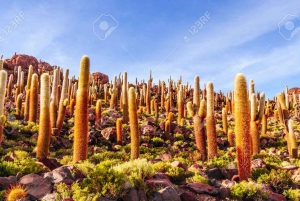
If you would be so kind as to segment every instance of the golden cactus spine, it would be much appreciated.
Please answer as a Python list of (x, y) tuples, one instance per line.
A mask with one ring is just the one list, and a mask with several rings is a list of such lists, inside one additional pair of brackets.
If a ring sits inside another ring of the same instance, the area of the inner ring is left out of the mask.
[(90, 66), (90, 62), (89, 57), (85, 55), (81, 59), (80, 64), (80, 68), (78, 84), (78, 89), (76, 97), (76, 108), (75, 112), (74, 133), (74, 140), (73, 161), (76, 162), (81, 161), (86, 159), (87, 157), (88, 143), (88, 98), (89, 84)]
[(214, 89), (213, 84), (212, 82), (208, 82), (207, 85), (207, 113), (206, 117), (207, 141), (208, 149), (207, 156), (208, 154), (208, 159), (215, 158), (213, 157), (217, 156), (217, 143), (216, 126), (214, 114)]
[(261, 134), (264, 134), (262, 135), (266, 134), (267, 130), (267, 115), (265, 114), (263, 114), (262, 121), (262, 125)]
[(3, 127), (6, 119), (4, 115), (4, 111), (5, 95), (6, 91), (7, 77), (7, 72), (4, 70), (0, 70), (0, 144), (1, 144), (3, 137)]
[(238, 169), (239, 177), (240, 181), (246, 180), (251, 177), (251, 147), (250, 143), (251, 138), (250, 133), (250, 110), (249, 106), (246, 80), (243, 74), (240, 73), (235, 76), (234, 85), (234, 93), (235, 105), (234, 109), (235, 117), (235, 131), (236, 143), (237, 157)]
[(51, 135), (50, 118), (50, 83), (49, 74), (44, 73), (41, 77), (41, 81), (40, 102), (40, 107), (39, 128), (39, 132), (37, 145), (37, 149), (36, 156), (39, 158), (45, 158), (48, 156), (49, 152), (50, 139)]
[(11, 188), (7, 190), (6, 195), (6, 201), (13, 201), (22, 200), (26, 200), (28, 199), (26, 190), (20, 185), (14, 185), (10, 187)]
[(75, 99), (72, 98), (69, 104), (70, 114), (72, 117), (74, 113), (75, 103), (76, 105)]
[(66, 112), (66, 108), (69, 103), (69, 101), (67, 95), (68, 85), (68, 81), (69, 69), (66, 69), (65, 72), (64, 78), (63, 80), (61, 93), (59, 103), (58, 113), (57, 114), (56, 127), (58, 130), (58, 135), (59, 135), (63, 125), (63, 123), (65, 116)]
[(22, 112), (22, 94), (20, 94), (17, 96), (16, 109), (16, 115), (18, 119), (21, 119), (23, 115)]
[(32, 80), (30, 88), (30, 95), (29, 112), (29, 122), (33, 122), (36, 123), (37, 118), (38, 100), (38, 76), (37, 74), (33, 74), (32, 76)]
[(30, 65), (28, 70), (27, 81), (26, 86), (26, 90), (30, 89), (32, 77), (33, 71), (33, 67), (34, 66)]
[(56, 125), (57, 116), (58, 102), (58, 69), (55, 69), (53, 73), (52, 79), (53, 77), (52, 86), (52, 90), (50, 98), (50, 114), (51, 112), (50, 118), (50, 122), (51, 128), (57, 128)]
[(186, 106), (187, 108), (188, 117), (193, 117), (195, 113), (194, 111), (193, 104), (191, 101), (188, 101)]
[(252, 93), (250, 97), (251, 110), (250, 115), (250, 131), (251, 141), (249, 142), (251, 145), (252, 153), (253, 155), (258, 153), (260, 148), (258, 147), (260, 146), (258, 130), (258, 126), (256, 123), (256, 117), (257, 113), (256, 112), (257, 106), (256, 97), (255, 93)]
[(129, 97), (129, 115), (130, 127), (131, 145), (131, 159), (133, 160), (139, 158), (140, 150), (140, 140), (138, 124), (137, 108), (136, 103), (136, 98), (135, 89), (132, 87), (130, 87), (129, 90), (128, 99)]
[(25, 102), (24, 115), (24, 121), (28, 121), (29, 117), (29, 113), (30, 99), (30, 89), (27, 89), (26, 92)]
[(116, 121), (116, 130), (117, 140), (117, 144), (122, 145), (122, 119), (120, 118), (119, 117)]
[(233, 147), (234, 145), (234, 134), (232, 130), (229, 130), (228, 133), (227, 137), (228, 135), (228, 139), (229, 147)]
[(128, 104), (128, 85), (127, 76), (127, 72), (124, 72), (123, 77), (122, 93), (122, 97), (123, 113), (123, 123), (127, 124), (129, 121)]

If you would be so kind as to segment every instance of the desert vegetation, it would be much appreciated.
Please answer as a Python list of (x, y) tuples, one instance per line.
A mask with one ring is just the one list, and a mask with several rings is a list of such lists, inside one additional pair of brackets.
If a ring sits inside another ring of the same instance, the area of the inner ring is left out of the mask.
[[(83, 56), (78, 67), (79, 77), (69, 77), (69, 70), (58, 67), (49, 70), (35, 69), (31, 66), (17, 66), (12, 70), (6, 69), (1, 58), (0, 63), (0, 200), (87, 201), (99, 201), (122, 200), (126, 201), (169, 200), (179, 201), (226, 200), (300, 200), (300, 161), (299, 156), (300, 126), (299, 107), (300, 95), (286, 87), (272, 99), (267, 99), (265, 93), (255, 89), (255, 81), (240, 73), (231, 81), (235, 87), (230, 91), (217, 93), (212, 82), (204, 83), (204, 88), (200, 88), (201, 75), (195, 75), (192, 85), (182, 82), (181, 76), (178, 80), (171, 77), (167, 80), (159, 80), (155, 86), (151, 72), (147, 81), (136, 78), (136, 83), (129, 83), (126, 71), (107, 82), (92, 75), (89, 56)], [(26, 67), (26, 77), (24, 71)]]

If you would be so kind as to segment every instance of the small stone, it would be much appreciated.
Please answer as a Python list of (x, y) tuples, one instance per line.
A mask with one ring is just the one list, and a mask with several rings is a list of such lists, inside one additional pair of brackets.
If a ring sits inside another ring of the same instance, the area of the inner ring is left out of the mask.
[(180, 195), (181, 201), (198, 201), (198, 200), (194, 194), (190, 192), (186, 191), (187, 192), (184, 192)]
[(155, 193), (155, 201), (181, 201), (180, 197), (177, 192), (173, 187), (167, 187), (163, 189), (162, 189)]

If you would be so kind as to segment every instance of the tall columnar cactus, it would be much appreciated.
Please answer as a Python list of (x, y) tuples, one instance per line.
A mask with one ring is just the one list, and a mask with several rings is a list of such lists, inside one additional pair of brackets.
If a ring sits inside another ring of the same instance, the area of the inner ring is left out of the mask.
[(162, 82), (161, 85), (161, 110), (163, 110), (165, 102), (165, 82)]
[(33, 71), (33, 67), (34, 66), (30, 65), (28, 70), (27, 81), (26, 86), (26, 90), (30, 89), (32, 77)]
[(37, 118), (38, 100), (38, 76), (37, 74), (33, 74), (30, 88), (30, 95), (29, 112), (29, 122), (33, 122), (36, 123)]
[(184, 116), (184, 103), (182, 90), (179, 90), (178, 93), (177, 98), (178, 112), (178, 116), (177, 123), (180, 124), (181, 122), (181, 120)]
[(200, 106), (200, 80), (199, 76), (195, 76), (194, 80), (194, 84), (193, 99), (193, 105), (196, 111), (198, 111), (198, 110)]
[(39, 128), (39, 132), (37, 145), (37, 149), (36, 156), (39, 158), (45, 158), (47, 157), (49, 153), (50, 139), (51, 135), (50, 120), (50, 83), (49, 74), (44, 73), (41, 77), (41, 81), (40, 100), (40, 107)]
[(11, 97), (12, 93), (12, 89), (13, 79), (13, 74), (10, 74), (9, 80), (7, 86), (7, 97)]
[(215, 158), (213, 157), (217, 156), (217, 143), (216, 126), (214, 114), (214, 89), (213, 84), (212, 82), (208, 82), (207, 85), (207, 114), (206, 118), (207, 132), (207, 136), (208, 154), (208, 159)]
[(265, 114), (263, 114), (262, 121), (262, 125), (261, 134), (266, 134), (267, 130), (267, 115)]
[(62, 128), (63, 124), (63, 123), (65, 116), (66, 112), (66, 108), (69, 103), (67, 94), (68, 86), (68, 81), (69, 69), (66, 69), (65, 72), (63, 81), (62, 86), (61, 94), (60, 96), (58, 112), (57, 114), (56, 127), (58, 129), (58, 133), (59, 135)]
[(259, 109), (257, 112), (257, 99), (255, 94), (253, 92), (250, 98), (251, 105), (250, 132), (251, 138), (252, 154), (254, 155), (260, 152), (260, 140), (259, 129), (259, 125), (261, 122), (262, 118), (264, 114), (265, 100), (265, 94), (263, 93), (260, 94), (259, 103)]
[(26, 92), (25, 102), (24, 115), (24, 121), (28, 121), (29, 117), (29, 112), (30, 98), (30, 89), (27, 89)]
[(191, 101), (188, 101), (186, 105), (187, 109), (188, 117), (193, 117), (195, 113), (194, 111), (193, 104)]
[(198, 151), (201, 155), (202, 160), (205, 160), (207, 156), (206, 151), (206, 137), (205, 133), (204, 120), (206, 116), (206, 102), (203, 98), (200, 103), (200, 107), (199, 109), (201, 112), (195, 114), (194, 117), (194, 130), (195, 134), (196, 146)]
[(0, 70), (3, 70), (3, 59), (2, 61), (3, 56), (3, 54), (0, 59)]
[(234, 145), (234, 134), (232, 130), (229, 130), (228, 133), (227, 138), (228, 136), (228, 142), (230, 147), (233, 147)]
[(75, 99), (72, 98), (69, 104), (70, 115), (73, 116), (74, 112), (75, 104), (76, 104)]
[(120, 118), (119, 117), (116, 121), (116, 130), (117, 140), (117, 144), (122, 145), (122, 119)]
[(50, 114), (51, 112), (50, 118), (50, 122), (51, 128), (57, 128), (56, 125), (57, 116), (58, 104), (58, 73), (59, 73), (58, 69), (55, 69), (53, 73), (52, 91), (51, 93), (50, 106)]
[(18, 67), (17, 80), (16, 87), (15, 98), (15, 102), (17, 102), (17, 97), (21, 92), (22, 94), (21, 89), (21, 70), (22, 72), (21, 66)]
[(251, 144), (249, 143), (251, 139), (250, 132), (250, 110), (249, 106), (246, 80), (243, 74), (240, 73), (235, 76), (234, 85), (234, 91), (235, 107), (234, 111), (235, 115), (235, 130), (236, 142), (237, 158), (239, 178), (241, 180), (239, 181), (246, 180), (251, 177)]
[(131, 159), (133, 160), (139, 158), (140, 152), (140, 138), (138, 124), (138, 120), (136, 102), (136, 98), (135, 89), (132, 87), (130, 87), (129, 90), (128, 99), (129, 97), (129, 112), (130, 128), (131, 146)]
[(111, 88), (110, 86), (110, 90), (109, 92), (111, 96), (110, 105), (110, 109), (114, 109), (116, 105), (117, 97), (117, 78), (118, 77), (114, 76), (114, 82), (112, 87), (114, 88)]
[(102, 107), (102, 103), (100, 99), (98, 99), (96, 103), (96, 108), (95, 115), (96, 113), (95, 120), (95, 125), (96, 129), (100, 129), (101, 121)]
[(127, 76), (127, 72), (124, 72), (123, 79), (122, 92), (122, 96), (123, 112), (123, 123), (127, 124), (129, 120), (128, 107), (128, 87)]
[(78, 89), (76, 97), (76, 104), (74, 128), (74, 144), (73, 157), (73, 161), (76, 162), (87, 159), (88, 141), (88, 96), (89, 84), (90, 66), (90, 62), (89, 57), (85, 55), (81, 58), (79, 76), (78, 85)]
[(227, 110), (228, 109), (224, 108), (222, 110), (222, 123), (223, 131), (227, 136), (228, 132), (228, 128), (227, 117)]
[(0, 70), (0, 144), (1, 144), (3, 136), (3, 127), (6, 119), (4, 113), (5, 94), (6, 90), (7, 78), (7, 72), (4, 70)]
[(22, 111), (22, 94), (19, 94), (17, 98), (16, 107), (16, 113), (17, 119), (22, 119), (23, 115), (21, 109)]
[(290, 154), (293, 158), (297, 158), (298, 156), (298, 147), (296, 137), (294, 131), (293, 125), (293, 121), (291, 118), (289, 121), (288, 119), (288, 123), (289, 137), (288, 135), (289, 139), (289, 142), (288, 147), (289, 145), (289, 150), (291, 150), (291, 154)]
[(146, 91), (146, 102), (147, 114), (151, 114), (151, 88), (152, 82), (151, 77), (148, 81), (148, 83)]

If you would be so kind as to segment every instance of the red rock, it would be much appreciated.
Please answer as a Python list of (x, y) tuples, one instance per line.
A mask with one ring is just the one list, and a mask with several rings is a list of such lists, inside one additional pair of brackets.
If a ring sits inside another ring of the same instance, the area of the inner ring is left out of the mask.
[(153, 189), (153, 188), (158, 187), (167, 187), (172, 186), (172, 183), (166, 179), (148, 179), (150, 180), (146, 180), (145, 184), (146, 183), (149, 187)]
[(253, 161), (252, 159), (251, 165), (251, 169), (262, 168), (266, 168), (266, 166), (265, 162), (261, 159), (254, 159)]
[(173, 157), (170, 153), (166, 152), (162, 154), (161, 154), (158, 158), (165, 162), (166, 161), (171, 160)]
[(75, 180), (75, 179), (72, 174), (68, 166), (66, 165), (55, 169), (51, 172), (46, 173), (44, 176), (44, 178), (48, 180), (49, 182), (54, 183), (64, 183), (68, 185), (71, 185)]
[(17, 181), (17, 177), (13, 176), (8, 176), (10, 177), (0, 177), (0, 191), (3, 190), (5, 190), (9, 188), (10, 186), (11, 185), (16, 183)]
[(198, 201), (198, 200), (194, 194), (190, 192), (186, 191), (187, 192), (184, 192), (180, 195), (181, 201)]
[(133, 188), (132, 187), (129, 191), (123, 198), (124, 201), (139, 201), (139, 198), (137, 190)]
[(223, 170), (223, 174), (226, 179), (231, 180), (233, 176), (238, 174), (238, 169), (234, 168), (235, 169), (227, 169)]
[(224, 179), (224, 176), (221, 169), (219, 168), (214, 168), (210, 169), (207, 169), (205, 172), (205, 173), (208, 177), (210, 179), (215, 179), (219, 180)]
[(188, 169), (188, 167), (180, 162), (178, 161), (173, 161), (171, 164), (172, 167), (178, 167), (184, 169), (186, 172)]
[(92, 72), (92, 75), (95, 81), (98, 82), (99, 79), (100, 81), (100, 82), (104, 84), (109, 82), (109, 77), (106, 75), (102, 73), (98, 72), (94, 72), (93, 74)]
[(286, 199), (283, 195), (279, 194), (269, 191), (268, 193), (268, 197), (267, 201), (286, 201)]
[(104, 129), (101, 131), (102, 136), (107, 140), (114, 141), (116, 140), (116, 127), (108, 127)]
[(162, 189), (155, 193), (155, 199), (153, 200), (160, 201), (181, 201), (181, 200), (176, 190), (172, 187), (167, 187), (163, 189)]
[(156, 130), (153, 126), (149, 125), (142, 125), (141, 128), (141, 135), (148, 136), (154, 136), (156, 134)]
[(230, 188), (220, 188), (219, 191), (219, 196), (221, 199), (225, 199), (229, 197), (230, 195)]
[(28, 193), (38, 199), (40, 199), (44, 196), (52, 191), (52, 187), (51, 183), (42, 177), (36, 174), (32, 174), (34, 173), (23, 176), (20, 180), (19, 183), (25, 187)]
[(42, 158), (38, 160), (38, 161), (51, 170), (51, 171), (63, 165), (59, 163), (56, 159)]
[(186, 185), (186, 189), (187, 189), (197, 194), (205, 194), (214, 195), (218, 194), (218, 191), (217, 190), (210, 186), (199, 182), (194, 182), (196, 183), (189, 183)]

